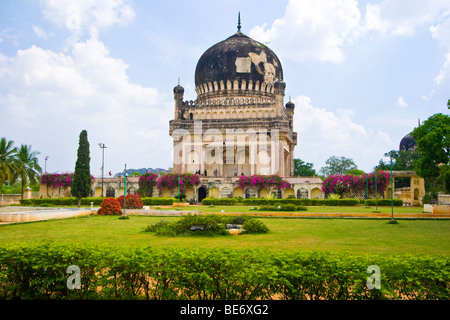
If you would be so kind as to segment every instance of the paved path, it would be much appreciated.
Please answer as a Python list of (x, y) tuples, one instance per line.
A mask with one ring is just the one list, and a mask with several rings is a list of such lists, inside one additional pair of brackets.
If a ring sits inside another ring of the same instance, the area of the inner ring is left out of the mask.
[[(193, 210), (160, 210), (154, 209), (144, 210), (128, 209), (125, 214), (132, 215), (161, 216), (178, 216), (190, 214), (217, 214), (236, 215), (245, 214), (264, 217), (300, 217), (321, 218), (319, 217), (335, 218), (339, 217), (344, 218), (381, 218), (386, 219), (391, 218), (391, 213), (325, 213), (303, 212), (234, 212), (230, 213), (218, 212), (204, 212)], [(30, 208), (8, 207), (12, 209), (0, 208), (0, 224), (56, 219), (60, 219), (85, 215), (96, 214), (97, 208), (90, 209), (90, 208), (73, 209), (57, 208)], [(394, 213), (394, 218), (413, 219), (421, 218), (426, 219), (450, 219), (450, 214), (416, 213)]]

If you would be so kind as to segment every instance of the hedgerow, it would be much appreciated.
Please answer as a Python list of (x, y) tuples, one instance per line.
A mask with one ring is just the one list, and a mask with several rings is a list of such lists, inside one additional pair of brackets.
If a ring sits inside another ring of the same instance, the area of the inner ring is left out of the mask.
[[(30, 206), (39, 206), (44, 203), (50, 205), (57, 205), (55, 206), (63, 205), (68, 206), (72, 205), (76, 205), (76, 198), (64, 197), (54, 198), (30, 199), (21, 199), (20, 202), (21, 205)], [(172, 205), (176, 199), (170, 198), (147, 197), (145, 198), (141, 198), (143, 205)], [(91, 201), (96, 206), (100, 205), (104, 198), (98, 197), (87, 197), (82, 199), (81, 205), (90, 205)]]
[[(392, 256), (356, 255), (344, 253), (315, 251), (311, 252), (273, 251), (244, 248), (189, 248), (121, 247), (75, 243), (69, 244), (44, 242), (40, 243), (28, 243), (0, 244), (0, 299), (135, 299), (246, 300), (269, 299), (304, 299), (355, 300), (378, 299), (445, 300), (450, 299), (450, 258), (437, 256), (398, 255)], [(381, 273), (381, 289), (370, 289), (367, 285), (368, 275), (367, 268), (377, 264)], [(81, 289), (69, 289), (67, 284), (70, 280), (67, 267), (77, 265), (81, 272)]]
[(211, 205), (211, 204), (220, 206), (221, 205), (257, 205), (255, 206), (264, 205), (269, 205), (276, 206), (284, 204), (293, 204), (297, 206), (355, 206), (360, 204), (360, 200), (356, 199), (289, 199), (276, 199), (254, 198), (245, 199), (241, 198), (206, 198), (202, 200), (202, 205)]

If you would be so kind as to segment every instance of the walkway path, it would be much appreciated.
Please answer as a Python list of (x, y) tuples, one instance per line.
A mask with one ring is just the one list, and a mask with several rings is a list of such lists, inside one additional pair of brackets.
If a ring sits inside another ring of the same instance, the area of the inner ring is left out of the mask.
[[(391, 213), (325, 213), (303, 212), (231, 212), (227, 213), (223, 212), (203, 212), (195, 210), (188, 211), (186, 210), (166, 210), (150, 209), (144, 210), (128, 209), (125, 214), (132, 215), (161, 216), (178, 216), (190, 214), (208, 214), (212, 213), (219, 214), (236, 215), (245, 214), (264, 217), (303, 217), (318, 218), (322, 217), (331, 218), (381, 218), (386, 219), (391, 218)], [(0, 224), (45, 220), (54, 219), (59, 219), (86, 215), (95, 214), (98, 209), (82, 208), (41, 208), (19, 207), (2, 207), (0, 210)], [(394, 219), (398, 219), (402, 218), (413, 219), (421, 218), (426, 219), (450, 219), (450, 214), (416, 213), (394, 213)]]

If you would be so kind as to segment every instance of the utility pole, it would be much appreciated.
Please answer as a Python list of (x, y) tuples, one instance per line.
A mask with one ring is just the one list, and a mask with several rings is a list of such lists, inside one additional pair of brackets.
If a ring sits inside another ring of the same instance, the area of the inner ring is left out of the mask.
[(104, 196), (103, 186), (104, 180), (103, 182), (104, 172), (104, 149), (106, 148), (105, 144), (101, 143), (98, 144), (102, 150), (102, 193), (101, 197), (103, 198)]

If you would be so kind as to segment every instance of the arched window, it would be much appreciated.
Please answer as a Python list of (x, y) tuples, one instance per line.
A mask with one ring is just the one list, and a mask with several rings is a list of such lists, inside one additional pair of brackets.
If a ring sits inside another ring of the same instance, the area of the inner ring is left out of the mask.
[(308, 190), (305, 189), (305, 188), (301, 188), (297, 190), (297, 199), (308, 199)]
[(108, 186), (106, 190), (106, 197), (115, 197), (115, 189), (113, 187), (109, 186)]

